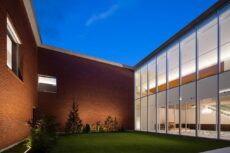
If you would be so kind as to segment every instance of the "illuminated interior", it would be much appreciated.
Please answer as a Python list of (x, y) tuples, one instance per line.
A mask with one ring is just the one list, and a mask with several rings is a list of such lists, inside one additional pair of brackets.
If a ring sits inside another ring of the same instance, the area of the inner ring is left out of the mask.
[[(157, 132), (162, 133), (177, 134), (213, 138), (217, 138), (219, 132), (220, 139), (226, 139), (230, 140), (230, 68), (230, 4), (219, 10), (219, 13), (211, 16), (172, 44), (165, 48), (158, 54), (135, 71), (136, 109), (136, 129), (143, 131)], [(218, 128), (218, 114), (220, 117), (220, 131)], [(218, 97), (219, 97), (220, 109), (218, 112)], [(218, 79), (220, 87), (218, 92)], [(220, 58), (218, 64), (218, 53)]]

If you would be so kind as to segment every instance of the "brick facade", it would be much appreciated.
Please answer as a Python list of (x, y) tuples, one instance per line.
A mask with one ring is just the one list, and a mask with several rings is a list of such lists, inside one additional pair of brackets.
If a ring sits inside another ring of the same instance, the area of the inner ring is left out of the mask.
[(134, 123), (133, 93), (134, 89), (133, 79), (133, 70), (128, 69), (86, 59), (71, 55), (65, 54), (47, 49), (43, 48), (38, 48), (38, 70), (39, 74), (53, 76), (57, 77), (57, 93), (38, 93), (38, 108), (40, 113), (54, 115), (59, 123), (61, 123), (61, 130), (62, 130), (67, 119), (69, 111), (70, 110), (73, 98), (76, 97), (79, 104), (79, 114), (84, 124), (87, 123), (93, 124), (97, 121), (103, 122), (108, 115), (116, 117), (121, 124), (127, 129), (133, 129)]
[[(27, 126), (27, 121), (31, 119), (32, 115), (32, 108), (36, 105), (37, 101), (37, 50), (36, 46), (32, 32), (27, 16), (24, 6), (21, 0), (0, 0), (0, 149), (6, 147), (19, 141), (28, 136), (30, 129), (28, 125)], [(7, 14), (10, 19), (22, 43), (20, 47), (20, 51), (22, 52), (23, 60), (23, 76), (24, 80), (22, 81), (7, 67), (6, 62), (6, 45), (7, 23)]]
[[(20, 141), (27, 137), (30, 132), (30, 126), (26, 123), (32, 119), (33, 112), (33, 108), (36, 107), (39, 114), (45, 114), (54, 115), (59, 123), (61, 123), (61, 130), (63, 130), (72, 102), (73, 98), (76, 97), (79, 104), (79, 114), (84, 123), (94, 124), (97, 120), (103, 122), (108, 115), (115, 117), (124, 128), (132, 130), (134, 125), (134, 107), (133, 102), (134, 78), (132, 69), (117, 66), (84, 58), (39, 47), (36, 45), (40, 45), (35, 38), (31, 26), (31, 21), (28, 16), (23, 0), (0, 0), (0, 150)], [(22, 73), (23, 77), (23, 82), (6, 66), (7, 58), (7, 44), (6, 40), (7, 30), (7, 16), (13, 24), (15, 30), (21, 41), (20, 50), (22, 54), (22, 64), (23, 69)], [(48, 75), (57, 77), (57, 93), (38, 93), (37, 86), (38, 74)]]

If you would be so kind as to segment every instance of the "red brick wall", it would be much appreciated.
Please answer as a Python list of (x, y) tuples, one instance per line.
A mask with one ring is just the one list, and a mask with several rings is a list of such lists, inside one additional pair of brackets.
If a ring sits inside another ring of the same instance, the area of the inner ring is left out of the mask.
[(49, 93), (38, 93), (39, 101), (38, 107), (40, 113), (54, 115), (59, 123), (61, 123), (62, 130), (66, 122), (73, 98), (76, 97), (79, 104), (79, 114), (84, 123), (94, 123), (97, 121), (104, 121), (107, 116), (110, 115), (117, 118), (120, 123), (127, 129), (133, 129), (134, 121), (133, 88), (134, 90), (133, 79), (133, 71), (129, 69), (119, 67), (73, 56), (42, 48), (38, 48), (38, 68), (39, 74), (53, 76), (57, 77), (57, 94)]
[[(32, 108), (37, 102), (37, 51), (35, 43), (22, 0), (0, 0), (0, 149), (1, 149), (19, 141), (28, 136), (30, 129), (26, 122), (31, 118), (32, 112)], [(6, 65), (6, 41), (7, 25), (6, 21), (7, 17), (7, 13), (10, 18), (14, 26), (17, 33), (21, 40), (22, 44), (20, 47), (23, 55), (23, 75), (24, 81), (19, 80), (14, 74)]]

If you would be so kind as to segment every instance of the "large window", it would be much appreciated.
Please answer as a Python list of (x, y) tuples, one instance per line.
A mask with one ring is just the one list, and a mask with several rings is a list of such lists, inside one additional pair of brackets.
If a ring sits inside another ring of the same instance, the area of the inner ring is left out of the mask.
[(217, 138), (216, 124), (217, 114), (217, 76), (215, 75), (216, 76), (209, 77), (198, 81), (197, 85), (198, 95), (198, 136), (202, 137)]
[(143, 131), (147, 131), (147, 114), (148, 116), (147, 111), (147, 97), (143, 97), (142, 99), (141, 97), (141, 130)]
[(230, 75), (230, 71), (220, 74), (220, 92), (219, 90), (220, 98), (220, 123), (221, 127), (220, 136), (221, 139), (226, 139), (230, 140), (230, 80), (229, 82)]
[(179, 134), (179, 90), (178, 88), (175, 88), (168, 90), (168, 111), (167, 109), (168, 113), (167, 113), (168, 115), (168, 132), (174, 134)]
[(217, 17), (215, 16), (213, 16), (199, 26), (197, 34), (198, 36), (198, 61), (199, 75), (199, 79), (214, 75), (218, 72), (217, 69), (217, 41)]
[(190, 33), (183, 39), (182, 40), (180, 44), (181, 48), (181, 78), (182, 84), (185, 84), (190, 82), (195, 81), (196, 77), (196, 60), (195, 62), (196, 56), (196, 46), (195, 33), (193, 32), (191, 33)]
[(153, 132), (157, 131), (156, 130), (156, 109), (155, 105), (156, 107), (155, 98), (155, 94), (153, 95), (149, 95), (148, 98), (148, 131)]
[(176, 44), (170, 48), (169, 49), (167, 53), (168, 54), (167, 58), (168, 56), (168, 87), (169, 89), (175, 87), (179, 86), (179, 44)]
[(51, 76), (39, 75), (38, 80), (38, 90), (39, 92), (43, 92), (56, 93), (57, 89), (57, 82), (56, 78)]
[(181, 122), (181, 133), (182, 135), (186, 135), (195, 136), (196, 124), (196, 104), (195, 100), (196, 100), (195, 86), (195, 82), (191, 83), (181, 86), (181, 103), (180, 112), (181, 118), (180, 116)]
[(158, 117), (157, 122), (158, 132), (163, 133), (167, 132), (166, 131), (166, 93), (165, 91), (163, 92), (158, 93), (157, 98), (157, 119)]
[(19, 48), (19, 46), (21, 43), (18, 36), (17, 36), (16, 32), (13, 27), (12, 23), (10, 21), (8, 17), (7, 19), (7, 34), (6, 38), (7, 42), (7, 63), (6, 63), (9, 69), (10, 69), (17, 75), (19, 79), (23, 80), (22, 71), (22, 63), (21, 56)]
[(162, 55), (157, 58), (157, 79), (158, 79), (157, 83), (158, 87), (158, 92), (165, 91), (166, 89), (166, 53), (163, 53)]
[(141, 97), (148, 95), (147, 94), (147, 90), (148, 92), (147, 87), (147, 66), (146, 66), (142, 68), (141, 71)]
[(140, 99), (137, 99), (135, 102), (135, 130), (140, 130), (140, 115), (141, 117), (140, 113), (140, 108), (141, 110), (140, 106), (141, 108), (140, 103)]
[(151, 61), (148, 65), (148, 81), (149, 79), (148, 83), (149, 87), (148, 92), (149, 94), (153, 94), (156, 93), (156, 61), (154, 60), (155, 61)]
[(221, 72), (228, 70), (230, 70), (230, 29), (229, 31), (230, 23), (230, 5), (226, 6), (221, 12), (220, 17), (220, 46), (221, 68)]
[(135, 72), (135, 99), (141, 98), (140, 97), (140, 91), (141, 93), (140, 89), (141, 91), (140, 86), (140, 71), (139, 70)]

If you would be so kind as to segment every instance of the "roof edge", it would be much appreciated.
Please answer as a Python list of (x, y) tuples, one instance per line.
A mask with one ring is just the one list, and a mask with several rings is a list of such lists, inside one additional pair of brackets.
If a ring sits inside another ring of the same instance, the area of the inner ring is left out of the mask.
[(68, 50), (61, 48), (56, 47), (47, 45), (40, 45), (39, 48), (47, 49), (53, 51), (61, 53), (68, 55), (74, 56), (86, 59), (93, 61), (94, 61), (102, 63), (107, 64), (114, 66), (128, 69), (133, 70), (134, 70), (134, 68), (130, 66), (123, 64), (118, 63), (111, 61), (100, 58), (94, 57), (95, 56), (90, 56), (69, 50)]
[(161, 45), (157, 48), (155, 49), (151, 52), (144, 58), (141, 60), (135, 65), (134, 64), (134, 69), (138, 69), (139, 68), (144, 64), (150, 60), (156, 55), (158, 54), (166, 48), (175, 41), (180, 38), (184, 35), (191, 30), (201, 22), (209, 17), (209, 15), (210, 15), (216, 11), (225, 4), (229, 2), (229, 0), (219, 0), (211, 6), (201, 14), (189, 23), (167, 40)]
[(32, 4), (32, 0), (23, 0), (24, 8), (25, 6), (26, 13), (28, 17), (29, 21), (34, 37), (35, 41), (37, 46), (40, 46), (42, 43), (39, 30), (37, 22), (35, 15), (34, 9)]

